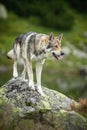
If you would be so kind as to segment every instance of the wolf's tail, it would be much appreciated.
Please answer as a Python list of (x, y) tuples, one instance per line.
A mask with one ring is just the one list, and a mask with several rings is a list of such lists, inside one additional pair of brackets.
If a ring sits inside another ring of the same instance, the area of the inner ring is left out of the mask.
[(12, 49), (7, 53), (7, 57), (10, 59), (17, 60), (20, 58), (20, 45), (15, 43), (13, 49)]
[(7, 53), (7, 57), (10, 59), (11, 59), (15, 60), (16, 58), (16, 54), (15, 54), (13, 49), (12, 49)]

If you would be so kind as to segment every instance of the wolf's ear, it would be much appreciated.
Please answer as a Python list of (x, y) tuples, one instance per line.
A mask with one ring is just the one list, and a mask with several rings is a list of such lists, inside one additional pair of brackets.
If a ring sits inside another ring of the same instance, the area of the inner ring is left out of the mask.
[(59, 42), (61, 42), (63, 35), (63, 33), (62, 33), (58, 36)]
[(53, 41), (52, 40), (54, 39), (54, 35), (53, 32), (51, 32), (49, 38), (49, 40)]

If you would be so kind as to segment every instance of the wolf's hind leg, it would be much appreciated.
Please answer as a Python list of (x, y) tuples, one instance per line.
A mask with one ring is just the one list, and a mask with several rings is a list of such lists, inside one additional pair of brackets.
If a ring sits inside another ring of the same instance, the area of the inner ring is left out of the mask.
[(18, 77), (17, 64), (17, 60), (15, 60), (13, 66), (13, 77), (16, 77), (14, 78)]
[(42, 91), (41, 84), (41, 75), (44, 61), (42, 60), (36, 63), (36, 73), (37, 85), (38, 92), (43, 96), (44, 96), (43, 89)]
[(35, 90), (34, 85), (33, 70), (32, 68), (32, 64), (27, 58), (26, 63), (26, 68), (28, 76), (29, 82), (29, 87), (34, 90)]

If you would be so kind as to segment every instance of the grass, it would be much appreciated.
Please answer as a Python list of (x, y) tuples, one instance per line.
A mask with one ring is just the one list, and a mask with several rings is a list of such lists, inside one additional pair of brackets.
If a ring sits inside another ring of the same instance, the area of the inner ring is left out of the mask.
[[(87, 38), (86, 40), (83, 36), (83, 33), (86, 32), (87, 26), (87, 17), (77, 14), (75, 14), (76, 16), (75, 24), (72, 30), (68, 31), (64, 31), (56, 30), (49, 28), (44, 27), (36, 23), (34, 25), (34, 22), (30, 22), (29, 19), (26, 19), (20, 18), (14, 14), (10, 12), (9, 15), (8, 19), (4, 20), (0, 20), (0, 66), (4, 66), (8, 67), (10, 71), (5, 73), (1, 73), (1, 78), (0, 76), (1, 83), (0, 85), (4, 84), (12, 75), (12, 61), (11, 61), (6, 58), (6, 54), (12, 47), (15, 37), (22, 33), (30, 31), (34, 31), (36, 32), (50, 34), (50, 32), (54, 32), (55, 35), (57, 35), (62, 32), (64, 35), (62, 42), (63, 46), (66, 46), (66, 42), (69, 42), (74, 45), (78, 48), (82, 50), (83, 49), (81, 45), (78, 43), (83, 42), (83, 44), (87, 46)], [(80, 80), (83, 78), (78, 75), (78, 71), (79, 67), (78, 64), (82, 66), (83, 65), (87, 65), (87, 60), (83, 59), (79, 59), (76, 57), (72, 55), (71, 55), (67, 57), (66, 57), (62, 60), (57, 62), (56, 60), (52, 61), (46, 61), (45, 65), (44, 66), (42, 77), (42, 85), (46, 86), (53, 89), (60, 91), (71, 97), (77, 98), (83, 96), (81, 92), (82, 90), (82, 88), (80, 92), (76, 89), (77, 90), (71, 89), (70, 90), (69, 85), (76, 80)], [(58, 85), (59, 80), (66, 83), (67, 81), (68, 89), (60, 88), (62, 87)], [(74, 64), (72, 66), (68, 65), (68, 61)], [(82, 80), (86, 83), (85, 79)], [(35, 66), (34, 69), (35, 71)]]

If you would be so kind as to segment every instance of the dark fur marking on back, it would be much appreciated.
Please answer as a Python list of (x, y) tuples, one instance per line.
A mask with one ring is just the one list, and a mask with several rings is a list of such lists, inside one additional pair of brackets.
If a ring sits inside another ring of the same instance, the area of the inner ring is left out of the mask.
[[(35, 33), (31, 33), (33, 34), (29, 37), (27, 47), (27, 56), (30, 57), (30, 52), (33, 52), (34, 54), (35, 46), (35, 42), (36, 34), (38, 33), (33, 32)], [(28, 34), (28, 36), (29, 36), (29, 35)], [(27, 38), (27, 37), (26, 36), (26, 38)]]

